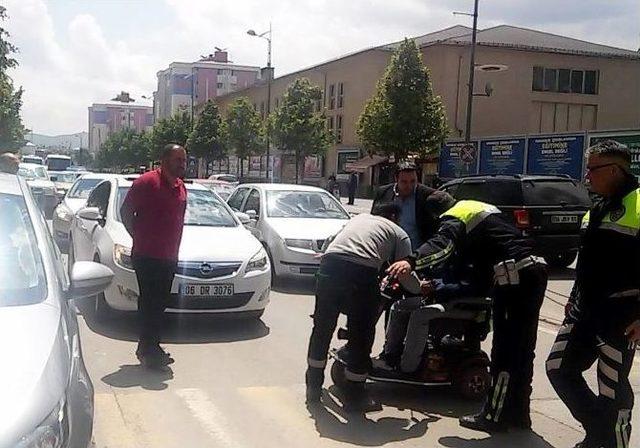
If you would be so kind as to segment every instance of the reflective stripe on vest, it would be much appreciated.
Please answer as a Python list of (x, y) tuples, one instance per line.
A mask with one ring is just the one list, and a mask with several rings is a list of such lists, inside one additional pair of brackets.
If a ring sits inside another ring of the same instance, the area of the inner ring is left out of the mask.
[(468, 200), (462, 200), (457, 202), (454, 206), (441, 215), (441, 217), (452, 217), (458, 219), (464, 223), (468, 233), (480, 223), (489, 216), (493, 214), (497, 214), (501, 213), (499, 209), (492, 205), (478, 201)]
[[(623, 209), (609, 212), (602, 221), (599, 227), (600, 229), (611, 230), (626, 235), (634, 237), (640, 232), (640, 189), (636, 189), (623, 198), (622, 203)], [(581, 226), (583, 230), (587, 228), (590, 220), (590, 212), (587, 212), (583, 218)]]

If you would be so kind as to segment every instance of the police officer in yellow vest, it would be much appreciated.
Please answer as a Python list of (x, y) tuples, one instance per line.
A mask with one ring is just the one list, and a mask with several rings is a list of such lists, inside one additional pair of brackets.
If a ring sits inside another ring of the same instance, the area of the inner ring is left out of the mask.
[[(492, 205), (476, 201), (461, 200), (441, 216), (438, 231), (417, 250), (415, 271), (426, 273), (444, 263), (472, 265), (471, 273), (466, 269), (464, 279), (475, 293), (493, 297), (493, 343), (491, 357), (491, 369), (493, 385), (483, 409), (480, 413), (462, 417), (459, 424), (468, 428), (485, 431), (499, 431), (511, 428), (526, 429), (531, 428), (530, 409), (530, 400), (534, 353), (536, 342), (539, 312), (543, 300), (547, 282), (546, 266), (544, 262), (532, 256), (533, 242), (503, 217), (499, 209)], [(394, 275), (403, 275), (408, 268), (395, 263), (387, 270)]]
[[(575, 448), (629, 448), (631, 414), (634, 398), (629, 379), (636, 344), (640, 339), (640, 192), (636, 178), (630, 172), (631, 154), (627, 147), (609, 139), (588, 149), (587, 176), (592, 191), (601, 197), (583, 219), (583, 233), (577, 265), (576, 279), (565, 313), (565, 319), (546, 363), (547, 374), (557, 393), (586, 431), (586, 437)], [(589, 388), (582, 374), (597, 361), (598, 396)]]

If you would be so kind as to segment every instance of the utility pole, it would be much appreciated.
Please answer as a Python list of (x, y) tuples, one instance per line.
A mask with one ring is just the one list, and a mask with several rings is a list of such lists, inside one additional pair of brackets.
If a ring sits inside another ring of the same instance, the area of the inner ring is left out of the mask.
[(467, 110), (465, 134), (465, 142), (469, 144), (471, 137), (472, 115), (473, 99), (475, 64), (475, 54), (477, 34), (478, 4), (480, 0), (474, 0), (473, 25), (472, 34), (471, 51), (469, 72), (468, 91)]

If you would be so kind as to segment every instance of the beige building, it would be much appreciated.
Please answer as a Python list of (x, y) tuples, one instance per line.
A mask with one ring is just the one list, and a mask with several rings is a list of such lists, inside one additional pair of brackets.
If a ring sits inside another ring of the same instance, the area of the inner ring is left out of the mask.
[[(502, 25), (479, 31), (477, 35), (475, 93), (484, 93), (488, 82), (493, 90), (491, 96), (478, 96), (473, 99), (472, 137), (533, 134), (537, 133), (640, 128), (640, 53), (513, 26)], [(323, 89), (325, 112), (328, 118), (328, 126), (335, 131), (338, 140), (324, 158), (324, 179), (333, 173), (344, 176), (346, 163), (363, 156), (356, 134), (356, 123), (367, 101), (374, 94), (377, 81), (383, 74), (397, 43), (350, 54), (274, 79), (271, 91), (271, 110), (277, 108), (288, 85), (297, 77), (306, 77)], [(463, 26), (457, 26), (416, 38), (425, 63), (431, 72), (434, 91), (442, 97), (447, 113), (451, 139), (461, 138), (464, 134), (466, 115), (471, 30)], [(237, 97), (247, 96), (261, 114), (266, 115), (267, 86), (264, 82), (218, 98), (222, 111)], [(364, 173), (362, 180), (364, 186), (377, 182), (377, 171), (365, 167), (370, 163), (379, 162), (381, 158), (363, 159), (359, 164)], [(321, 185), (323, 179), (315, 179)]]

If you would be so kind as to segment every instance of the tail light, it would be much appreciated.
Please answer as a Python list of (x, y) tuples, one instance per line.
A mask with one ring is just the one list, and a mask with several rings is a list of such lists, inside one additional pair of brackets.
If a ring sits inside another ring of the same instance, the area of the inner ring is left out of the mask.
[(514, 210), (514, 216), (517, 228), (522, 229), (528, 229), (530, 226), (530, 219), (528, 210), (523, 209)]

